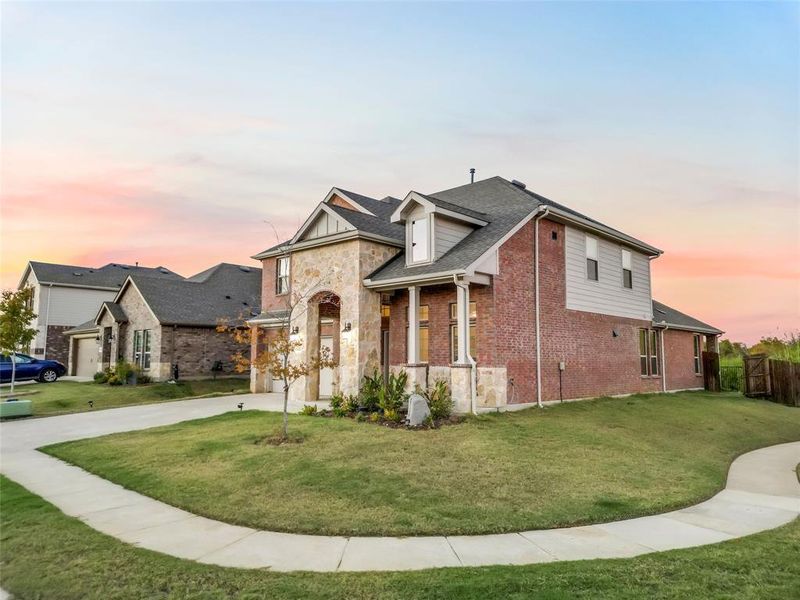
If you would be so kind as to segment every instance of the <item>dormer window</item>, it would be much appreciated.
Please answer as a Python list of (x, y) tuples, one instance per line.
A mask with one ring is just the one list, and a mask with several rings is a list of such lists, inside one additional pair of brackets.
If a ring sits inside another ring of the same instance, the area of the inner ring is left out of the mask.
[(417, 263), (428, 262), (430, 259), (429, 218), (427, 215), (420, 218), (411, 219), (410, 227), (411, 263)]

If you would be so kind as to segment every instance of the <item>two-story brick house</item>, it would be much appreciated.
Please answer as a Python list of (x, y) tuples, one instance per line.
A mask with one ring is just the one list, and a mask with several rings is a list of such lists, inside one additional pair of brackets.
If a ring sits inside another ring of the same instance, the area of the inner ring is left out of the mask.
[[(334, 187), (291, 240), (255, 255), (263, 264), (262, 312), (250, 325), (270, 331), (284, 327), (304, 343), (296, 358), (309, 358), (324, 344), (331, 348), (340, 365), (329, 373), (313, 374), (292, 387), (292, 398), (309, 402), (336, 391), (355, 393), (363, 376), (374, 371), (407, 370), (411, 384), (428, 385), (436, 378), (449, 381), (459, 411), (515, 407), (535, 403), (613, 394), (702, 388), (702, 348), (715, 345), (720, 330), (652, 300), (650, 262), (661, 254), (661, 250), (530, 191), (523, 184), (496, 177), (432, 194), (410, 193), (402, 200), (391, 197), (377, 200)], [(263, 375), (252, 373), (253, 391), (268, 390), (272, 384)]]

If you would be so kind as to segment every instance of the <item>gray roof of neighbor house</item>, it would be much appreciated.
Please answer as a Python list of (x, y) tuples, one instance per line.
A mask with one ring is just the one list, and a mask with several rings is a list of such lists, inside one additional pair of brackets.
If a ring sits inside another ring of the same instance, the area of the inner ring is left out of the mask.
[(221, 263), (189, 278), (178, 280), (160, 280), (149, 277), (132, 276), (131, 280), (142, 295), (145, 301), (162, 325), (207, 326), (215, 326), (221, 318), (236, 322), (242, 319), (248, 319), (260, 312), (261, 300), (261, 269), (255, 267)]
[(717, 335), (724, 333), (723, 331), (696, 319), (664, 304), (655, 300), (652, 301), (653, 311), (653, 324), (660, 325), (664, 322), (671, 328)]
[(182, 279), (182, 276), (164, 267), (145, 267), (115, 263), (111, 263), (98, 268), (30, 261), (29, 264), (40, 284), (48, 284), (87, 287), (105, 289), (119, 289), (125, 281), (129, 275), (134, 275), (152, 277), (163, 280), (169, 280)]
[(99, 328), (94, 320), (90, 320), (74, 327), (63, 332), (63, 334), (68, 336), (78, 334), (96, 332)]
[(108, 310), (114, 320), (119, 323), (124, 323), (128, 321), (127, 315), (125, 313), (122, 307), (118, 304), (114, 302), (110, 301), (105, 301), (101, 306), (101, 308), (98, 314), (104, 309)]

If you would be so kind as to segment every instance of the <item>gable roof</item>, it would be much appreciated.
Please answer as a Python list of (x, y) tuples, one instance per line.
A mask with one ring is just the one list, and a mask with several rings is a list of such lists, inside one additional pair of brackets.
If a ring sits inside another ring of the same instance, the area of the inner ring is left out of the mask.
[(590, 218), (499, 177), (498, 176), (424, 196), (434, 202), (445, 203), (454, 210), (459, 210), (468, 215), (478, 213), (488, 224), (477, 228), (436, 261), (421, 265), (406, 265), (404, 251), (380, 267), (367, 278), (367, 282), (372, 285), (404, 278), (467, 271), (488, 252), (539, 210), (547, 207), (553, 215), (566, 220), (574, 220), (583, 226), (594, 228), (653, 255), (660, 254), (659, 250)]
[(98, 325), (96, 324), (94, 320), (90, 320), (74, 327), (63, 332), (63, 335), (69, 336), (79, 334), (85, 334), (97, 332), (99, 329)]
[(28, 271), (32, 270), (40, 284), (47, 284), (110, 290), (118, 290), (126, 280), (129, 275), (134, 275), (152, 277), (163, 280), (171, 280), (182, 279), (182, 276), (162, 266), (154, 267), (146, 267), (116, 263), (110, 263), (99, 268), (30, 261), (21, 280), (21, 286), (27, 277)]
[[(133, 283), (161, 325), (206, 326), (215, 326), (221, 318), (236, 321), (242, 318), (249, 318), (259, 312), (261, 299), (261, 269), (248, 266), (221, 263), (186, 279), (176, 280), (160, 280), (149, 277), (130, 276), (129, 280)], [(117, 302), (126, 289), (122, 289), (116, 300)]]
[(122, 307), (117, 303), (113, 301), (104, 301), (102, 304), (98, 312), (95, 322), (99, 322), (100, 317), (104, 311), (108, 311), (115, 322), (121, 323), (125, 323), (129, 320)]
[(652, 299), (653, 315), (653, 323), (657, 326), (666, 324), (669, 328), (719, 335), (725, 332), (716, 328), (664, 304)]

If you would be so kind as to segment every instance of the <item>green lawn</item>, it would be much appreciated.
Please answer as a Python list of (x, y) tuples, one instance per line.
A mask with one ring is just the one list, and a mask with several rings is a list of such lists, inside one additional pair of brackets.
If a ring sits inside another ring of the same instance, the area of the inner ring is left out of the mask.
[[(114, 386), (68, 381), (60, 381), (49, 384), (32, 384), (18, 387), (16, 396), (33, 402), (34, 416), (49, 416), (68, 413), (81, 412), (139, 404), (155, 403), (192, 397), (233, 393), (249, 393), (249, 379), (208, 379), (208, 380), (184, 381), (176, 384), (160, 383), (132, 386)], [(8, 386), (2, 386), (3, 397), (8, 395)], [(90, 410), (88, 400), (94, 400), (94, 407)]]
[(281, 414), (250, 411), (137, 432), (126, 433), (51, 446), (45, 451), (122, 485), (197, 514), (262, 529), (323, 534), (376, 535), (471, 534), (558, 527), (657, 513), (699, 502), (723, 488), (729, 463), (740, 453), (776, 443), (800, 440), (800, 410), (732, 394), (682, 393), (568, 403), (551, 408), (483, 416), (437, 430), (414, 431), (390, 429), (347, 419), (292, 416), (289, 429), (305, 434), (305, 443), (275, 446), (254, 443), (277, 428)]
[(186, 561), (130, 546), (89, 528), (77, 519), (67, 517), (48, 503), (6, 479), (0, 477), (0, 586), (21, 600), (212, 600), (235, 599), (239, 600), (316, 598), (357, 600), (362, 599), (537, 598), (558, 599), (653, 599), (714, 598), (759, 600), (800, 598), (800, 521), (769, 532), (706, 547), (653, 554), (633, 559), (568, 562), (545, 565), (430, 570), (417, 572), (349, 574), (281, 573), (223, 568)]

